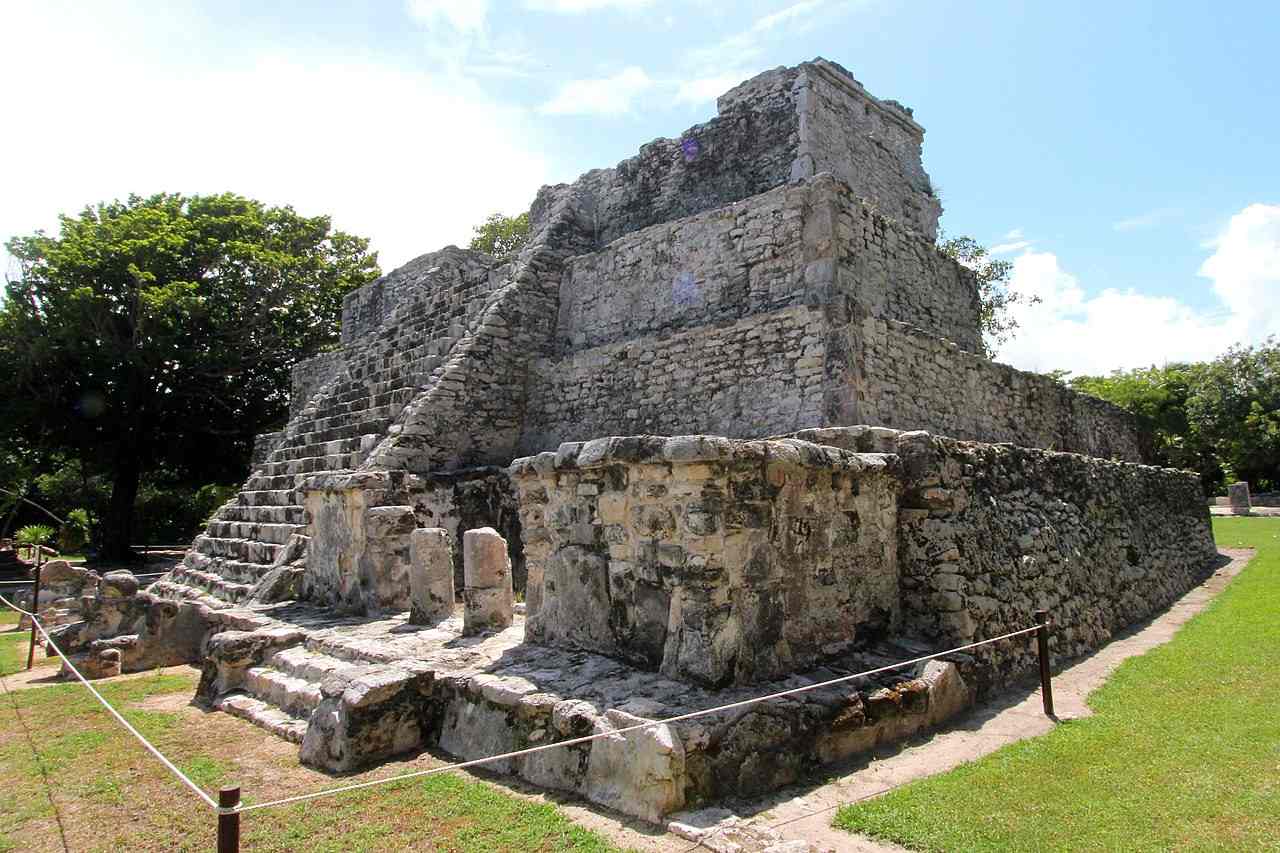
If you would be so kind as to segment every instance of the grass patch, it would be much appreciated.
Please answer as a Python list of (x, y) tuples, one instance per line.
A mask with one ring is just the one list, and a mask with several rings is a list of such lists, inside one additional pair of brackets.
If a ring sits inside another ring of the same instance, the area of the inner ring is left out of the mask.
[(1185, 625), (1172, 641), (1122, 664), (1104, 686), (1088, 697), (1095, 716), (1058, 726), (1048, 735), (1014, 744), (950, 772), (910, 784), (875, 799), (841, 808), (834, 825), (921, 850), (1280, 850), (1280, 716), (1275, 709), (1280, 690), (1280, 518), (1214, 518), (1213, 525), (1219, 546), (1258, 548), (1255, 559), (1206, 610)]
[[(80, 685), (66, 684), (0, 694), (0, 853), (10, 850), (61, 850), (64, 834), (70, 850), (203, 851), (214, 847), (215, 816), (172, 778)], [(492, 853), (496, 851), (570, 851), (594, 853), (615, 850), (605, 838), (576, 825), (554, 806), (518, 798), (467, 777), (440, 775), (346, 794), (243, 817), (243, 848), (256, 851), (361, 851), (440, 850)], [(297, 748), (229, 715), (200, 712), (185, 706), (197, 683), (194, 674), (159, 674), (98, 685), (104, 696), (199, 785), (211, 793), (223, 784), (242, 784), (248, 803), (333, 786), (336, 780), (297, 765)], [(393, 774), (430, 765), (408, 763), (372, 771), (350, 780)], [(34, 752), (27, 731), (36, 738)]]
[[(17, 631), (14, 628), (0, 632), (0, 676), (12, 674), (26, 669), (26, 663), (30, 640), (30, 631)], [(57, 659), (47, 659), (41, 644), (37, 643), (34, 661), (36, 667), (55, 666), (61, 662)]]

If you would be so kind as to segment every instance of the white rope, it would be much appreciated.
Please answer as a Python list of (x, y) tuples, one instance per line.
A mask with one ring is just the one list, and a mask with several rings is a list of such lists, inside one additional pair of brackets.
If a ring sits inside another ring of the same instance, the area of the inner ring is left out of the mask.
[(989, 639), (975, 642), (951, 649), (820, 682), (655, 721), (638, 724), (553, 743), (389, 777), (336, 787), (315, 792), (280, 799), (223, 809), (219, 813), (246, 812), (310, 800), (355, 790), (501, 761), (554, 749), (578, 745), (599, 739), (667, 725), (819, 689), (968, 650), (984, 645), (1039, 631), (1041, 626), (1037, 625)]
[(77, 678), (104, 707), (155, 757), (203, 801), (214, 810), (219, 810), (218, 803), (214, 800), (179, 769), (154, 746), (131, 724), (98, 692), (54, 643), (35, 614), (18, 607), (0, 595), (0, 601), (14, 610), (31, 618), (48, 644)]

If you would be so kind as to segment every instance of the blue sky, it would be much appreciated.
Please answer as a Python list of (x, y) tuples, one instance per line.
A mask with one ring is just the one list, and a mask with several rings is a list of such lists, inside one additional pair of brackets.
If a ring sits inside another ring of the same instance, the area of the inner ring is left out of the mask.
[(1044, 3), (781, 0), (735, 3), (659, 0), (400, 0), (320, 3), (7, 1), (0, 12), (0, 72), (12, 86), (4, 131), (6, 190), (0, 197), (0, 236), (53, 227), (57, 213), (133, 192), (229, 190), (334, 216), (338, 226), (372, 237), (386, 269), (450, 242), (462, 243), (487, 211), (526, 209), (537, 187), (616, 162), (656, 136), (670, 136), (714, 114), (714, 95), (761, 70), (822, 55), (846, 66), (875, 94), (907, 103), (926, 129), (925, 164), (942, 194), (947, 232), (972, 235), (1015, 263), (1015, 284), (1044, 301), (1021, 312), (1024, 331), (1001, 358), (1028, 369), (1096, 371), (1214, 355), (1233, 343), (1280, 332), (1280, 90), (1275, 67), (1280, 15), (1269, 3)]

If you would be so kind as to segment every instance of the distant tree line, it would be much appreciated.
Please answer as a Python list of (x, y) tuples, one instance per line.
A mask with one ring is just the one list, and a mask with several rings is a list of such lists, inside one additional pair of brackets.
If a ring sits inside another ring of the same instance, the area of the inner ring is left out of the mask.
[(1108, 400), (1136, 414), (1153, 435), (1156, 464), (1195, 471), (1210, 494), (1221, 494), (1229, 482), (1248, 481), (1254, 491), (1280, 491), (1280, 345), (1274, 337), (1257, 346), (1237, 346), (1212, 361), (1115, 371), (1106, 376), (1079, 376), (1068, 379), (1061, 371), (1057, 376), (1075, 389)]

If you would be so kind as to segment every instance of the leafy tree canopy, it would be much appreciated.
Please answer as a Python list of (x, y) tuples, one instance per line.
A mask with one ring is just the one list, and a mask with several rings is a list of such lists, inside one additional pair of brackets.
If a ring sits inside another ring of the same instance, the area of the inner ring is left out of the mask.
[(529, 214), (526, 212), (514, 217), (509, 217), (499, 213), (493, 213), (480, 225), (474, 227), (474, 236), (469, 244), (470, 249), (486, 252), (502, 262), (513, 260), (528, 240), (530, 228)]
[(63, 216), (57, 237), (39, 232), (9, 240), (7, 248), (20, 264), (20, 276), (6, 284), (6, 299), (0, 311), (0, 369), (8, 380), (0, 394), (6, 416), (0, 434), (6, 446), (34, 446), (78, 457), (88, 469), (111, 473), (111, 503), (102, 529), (105, 556), (125, 556), (140, 475), (158, 466), (197, 483), (241, 478), (254, 433), (284, 416), (291, 365), (331, 343), (337, 336), (342, 296), (380, 274), (367, 240), (333, 230), (327, 216), (303, 217), (288, 207), (270, 207), (238, 195), (190, 196), (164, 194), (90, 206), (78, 216)]
[(1229, 481), (1246, 480), (1255, 491), (1280, 490), (1280, 344), (1273, 338), (1256, 347), (1235, 347), (1215, 360), (1199, 363), (1185, 363), (1115, 372), (1107, 376), (1078, 376), (1068, 382), (1073, 388), (1110, 401), (1138, 415), (1152, 433), (1157, 463), (1199, 472), (1207, 491), (1220, 491)]
[(1014, 304), (1034, 304), (1040, 301), (1040, 297), (1029, 297), (1008, 288), (1013, 264), (1006, 260), (992, 258), (987, 249), (972, 238), (965, 236), (949, 238), (940, 233), (938, 247), (942, 252), (974, 272), (977, 282), (980, 305), (980, 324), (983, 335), (983, 355), (994, 359), (1000, 347), (1015, 336), (1018, 324), (1011, 311)]

